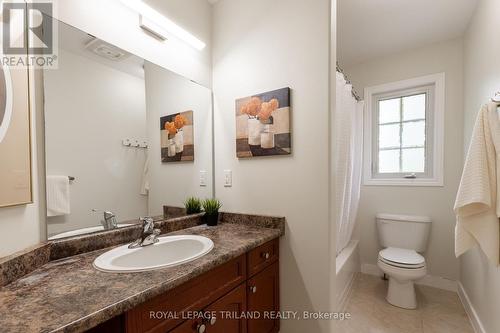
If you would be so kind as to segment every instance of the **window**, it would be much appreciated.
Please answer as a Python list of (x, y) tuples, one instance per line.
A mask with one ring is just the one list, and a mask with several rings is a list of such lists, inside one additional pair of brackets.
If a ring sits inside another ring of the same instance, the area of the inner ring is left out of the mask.
[(365, 185), (415, 185), (442, 186), (442, 140), (443, 134), (442, 117), (444, 110), (444, 74), (398, 82), (366, 89), (365, 99), (366, 119), (365, 130), (365, 158), (368, 162), (365, 166)]

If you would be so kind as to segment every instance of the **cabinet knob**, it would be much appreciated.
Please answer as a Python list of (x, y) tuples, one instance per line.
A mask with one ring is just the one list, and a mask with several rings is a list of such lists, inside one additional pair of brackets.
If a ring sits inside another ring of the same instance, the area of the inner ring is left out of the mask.
[(262, 253), (261, 257), (262, 256), (265, 260), (266, 258), (266, 260), (270, 258), (270, 254), (268, 252)]
[(199, 324), (197, 327), (197, 333), (205, 333), (206, 329), (206, 326), (203, 324)]
[(254, 293), (254, 295), (257, 291), (257, 287), (255, 286), (250, 286), (249, 288), (250, 292)]
[(217, 321), (216, 316), (212, 316), (209, 321), (210, 325), (213, 325), (211, 326), (215, 325), (216, 321)]

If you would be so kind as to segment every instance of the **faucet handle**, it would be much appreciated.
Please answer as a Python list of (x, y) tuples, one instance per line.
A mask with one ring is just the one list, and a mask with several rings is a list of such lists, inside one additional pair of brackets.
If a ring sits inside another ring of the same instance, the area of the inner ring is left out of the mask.
[(154, 228), (154, 219), (151, 217), (141, 217), (140, 220), (142, 223), (143, 228), (145, 232), (152, 232)]
[(104, 211), (103, 213), (105, 221), (106, 220), (116, 217), (115, 216), (115, 214), (109, 211)]

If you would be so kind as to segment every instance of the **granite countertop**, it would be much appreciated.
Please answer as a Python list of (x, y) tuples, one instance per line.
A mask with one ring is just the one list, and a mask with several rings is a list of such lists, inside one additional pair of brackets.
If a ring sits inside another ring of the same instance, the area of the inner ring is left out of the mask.
[(215, 227), (198, 226), (174, 232), (168, 235), (183, 234), (203, 235), (213, 240), (215, 247), (210, 253), (194, 261), (181, 265), (154, 271), (135, 273), (106, 273), (98, 271), (92, 267), (93, 260), (108, 249), (86, 253), (50, 262), (20, 279), (0, 288), (0, 329), (3, 333), (12, 332), (82, 332), (125, 312), (146, 301), (178, 286), (185, 282), (258, 246), (282, 235), (284, 230), (258, 227), (244, 224), (223, 223)]

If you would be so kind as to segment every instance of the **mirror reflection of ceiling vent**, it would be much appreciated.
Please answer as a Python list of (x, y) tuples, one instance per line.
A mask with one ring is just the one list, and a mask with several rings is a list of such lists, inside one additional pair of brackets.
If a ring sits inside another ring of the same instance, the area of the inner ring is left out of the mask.
[(113, 45), (99, 39), (95, 37), (95, 39), (86, 44), (85, 48), (89, 51), (97, 55), (113, 61), (120, 61), (128, 58), (131, 54)]

